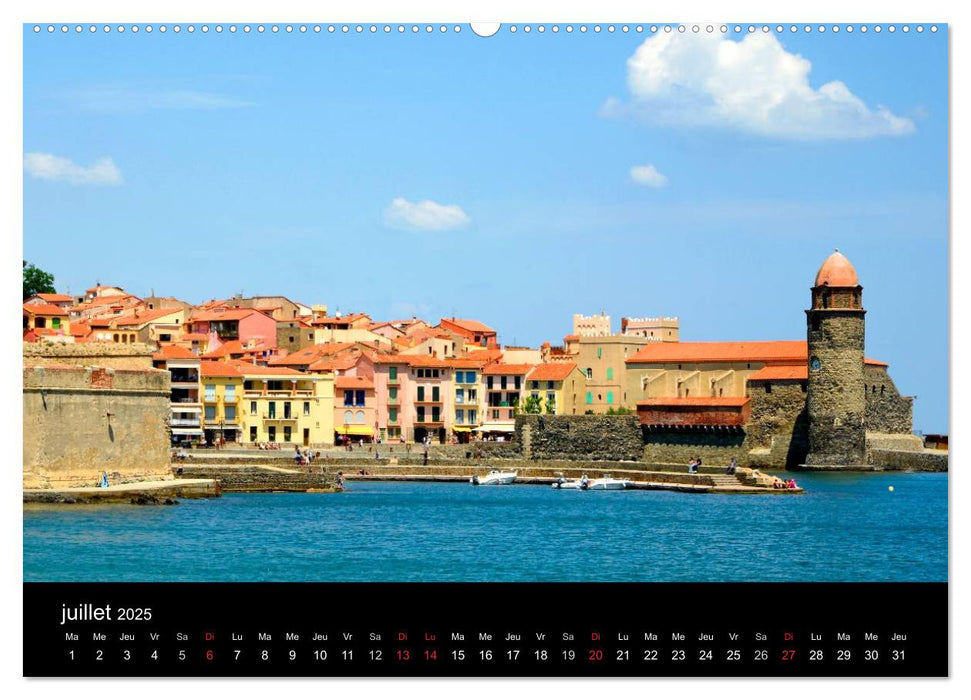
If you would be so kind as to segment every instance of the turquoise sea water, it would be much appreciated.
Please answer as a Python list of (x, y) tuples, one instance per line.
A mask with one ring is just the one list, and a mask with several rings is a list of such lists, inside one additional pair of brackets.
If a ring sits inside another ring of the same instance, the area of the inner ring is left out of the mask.
[(468, 484), (351, 482), (343, 494), (228, 494), (216, 500), (184, 501), (175, 507), (100, 506), (24, 507), (24, 581), (947, 581), (947, 474), (800, 474), (797, 479), (809, 492), (803, 496), (717, 496), (658, 491), (566, 492), (538, 486), (474, 487)]

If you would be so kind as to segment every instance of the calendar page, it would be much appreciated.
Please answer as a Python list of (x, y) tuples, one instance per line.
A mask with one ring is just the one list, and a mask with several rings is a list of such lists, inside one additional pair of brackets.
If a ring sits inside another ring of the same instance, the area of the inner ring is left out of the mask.
[(661, 22), (644, 6), (620, 22), (271, 21), (182, 22), (28, 21), (23, 26), (23, 519), (24, 677), (948, 677), (949, 253), (949, 28), (947, 22)]

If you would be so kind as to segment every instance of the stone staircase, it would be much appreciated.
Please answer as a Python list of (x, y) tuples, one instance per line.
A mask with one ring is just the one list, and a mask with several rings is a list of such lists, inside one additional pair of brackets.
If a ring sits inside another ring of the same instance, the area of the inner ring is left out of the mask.
[(733, 474), (723, 474), (706, 474), (705, 476), (710, 479), (713, 483), (714, 488), (738, 487), (743, 486), (742, 482)]

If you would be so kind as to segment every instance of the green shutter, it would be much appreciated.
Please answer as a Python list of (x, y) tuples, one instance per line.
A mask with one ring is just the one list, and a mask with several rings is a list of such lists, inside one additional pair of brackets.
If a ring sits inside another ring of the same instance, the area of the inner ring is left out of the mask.
[(612, 367), (608, 367), (606, 371), (606, 379), (609, 380), (613, 380), (613, 371)]
[(587, 391), (589, 392), (586, 392), (586, 403), (588, 404), (592, 404), (592, 392)]
[(607, 403), (612, 405), (613, 401), (613, 392), (608, 391), (607, 394)]

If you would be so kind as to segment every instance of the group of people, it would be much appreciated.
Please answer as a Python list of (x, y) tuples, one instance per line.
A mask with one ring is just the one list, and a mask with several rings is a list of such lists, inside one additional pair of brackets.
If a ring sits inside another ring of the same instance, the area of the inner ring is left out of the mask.
[(257, 449), (264, 450), (280, 450), (280, 444), (273, 442), (258, 442), (257, 445)]
[(794, 479), (784, 480), (776, 478), (773, 483), (773, 489), (794, 489), (798, 488)]
[(314, 452), (305, 448), (302, 452), (299, 446), (295, 446), (294, 461), (296, 465), (304, 466), (308, 466), (316, 459), (320, 459), (320, 452)]
[(700, 466), (702, 465), (702, 461), (700, 457), (694, 457), (689, 460), (688, 467), (688, 473), (694, 474), (699, 472)]

